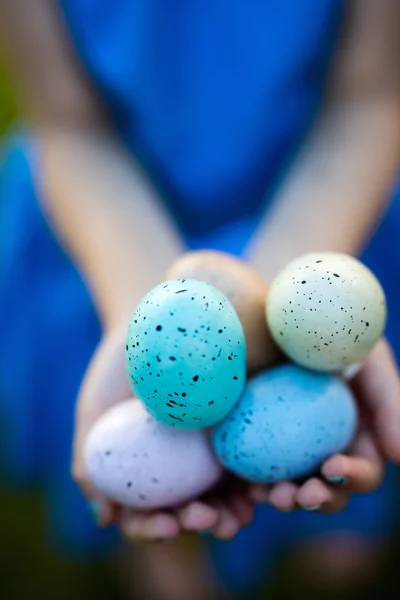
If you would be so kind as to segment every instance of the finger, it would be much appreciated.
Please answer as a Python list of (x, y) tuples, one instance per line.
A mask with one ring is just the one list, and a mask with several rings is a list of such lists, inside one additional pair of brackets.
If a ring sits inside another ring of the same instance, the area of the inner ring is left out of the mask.
[(146, 541), (153, 541), (170, 539), (174, 539), (179, 535), (180, 531), (178, 520), (174, 515), (167, 513), (162, 513), (142, 514), (127, 510), (123, 510), (120, 515), (118, 524), (122, 535), (129, 541), (135, 542)]
[(125, 332), (116, 329), (97, 349), (85, 377), (79, 396), (75, 413), (75, 432), (73, 450), (74, 462), (78, 463), (82, 462), (82, 452), (88, 431), (99, 416), (112, 406), (132, 396), (130, 384), (125, 361), (125, 352), (123, 344), (125, 337)]
[(112, 524), (115, 520), (118, 513), (118, 509), (115, 504), (110, 501), (106, 498), (102, 496), (96, 496), (94, 495), (91, 499), (87, 501), (89, 511), (94, 521), (98, 527), (107, 527)]
[(284, 481), (274, 485), (269, 494), (269, 502), (276, 508), (281, 511), (288, 512), (295, 509), (297, 505), (297, 498), (298, 488), (295, 484), (291, 482), (286, 482)]
[(232, 538), (236, 535), (239, 530), (240, 526), (239, 520), (231, 509), (227, 505), (222, 503), (216, 502), (215, 507), (218, 512), (218, 520), (212, 531), (212, 535), (216, 538), (222, 540), (228, 540)]
[(331, 499), (325, 502), (320, 510), (321, 513), (326, 514), (334, 513), (344, 509), (348, 503), (350, 498), (350, 494), (345, 490), (338, 490), (331, 487), (332, 494)]
[(349, 382), (353, 380), (363, 367), (363, 362), (361, 362), (351, 365), (343, 370), (342, 372), (342, 376), (344, 380)]
[(189, 531), (203, 531), (211, 529), (217, 524), (219, 516), (218, 517), (218, 512), (214, 507), (202, 502), (193, 502), (186, 505), (182, 508), (176, 511), (177, 518), (182, 529)]
[(83, 455), (84, 446), (87, 434), (93, 424), (100, 415), (112, 405), (131, 396), (129, 381), (126, 369), (124, 347), (123, 343), (125, 335), (122, 331), (109, 336), (99, 347), (92, 361), (82, 386), (77, 404), (75, 418), (75, 431), (73, 443), (73, 460), (72, 473), (75, 480), (81, 488), (88, 501), (91, 512), (97, 523), (101, 526), (108, 525), (116, 519), (116, 505), (108, 499), (91, 485), (86, 476)]
[(92, 518), (99, 527), (105, 527), (110, 525), (115, 519), (118, 510), (116, 504), (112, 502), (87, 481), (84, 473), (78, 463), (74, 463), (71, 474), (76, 483), (80, 486), (81, 490), (84, 495), (87, 502), (88, 509)]
[(361, 371), (357, 374), (352, 383), (355, 392), (360, 401), (362, 408), (367, 409), (379, 444), (385, 456), (400, 465), (400, 379), (395, 359), (387, 342), (383, 339), (378, 342), (365, 361)]
[(374, 441), (368, 432), (361, 432), (357, 437), (349, 456), (345, 455), (336, 455), (327, 460), (322, 467), (321, 472), (325, 479), (332, 483), (337, 483), (348, 491), (358, 493), (366, 493), (375, 490), (382, 482), (384, 476), (385, 464), (376, 447)]
[(344, 493), (340, 490), (335, 490), (325, 482), (317, 478), (311, 478), (302, 485), (298, 490), (296, 496), (296, 500), (300, 508), (310, 511), (324, 511), (328, 507), (335, 506), (339, 499)]
[(248, 493), (248, 497), (254, 502), (262, 504), (269, 502), (269, 496), (271, 489), (271, 485), (259, 484), (254, 484), (249, 487)]
[(207, 505), (215, 508), (219, 514), (221, 507), (226, 507), (237, 519), (240, 527), (248, 525), (252, 521), (254, 510), (254, 503), (249, 496), (248, 492), (249, 488), (249, 484), (235, 477), (227, 476), (221, 481), (220, 485), (214, 488), (211, 495), (207, 495), (205, 501)]
[(229, 500), (228, 504), (233, 513), (239, 521), (240, 527), (244, 527), (248, 525), (252, 522), (254, 514), (254, 504), (249, 498), (242, 494), (239, 493), (232, 496)]

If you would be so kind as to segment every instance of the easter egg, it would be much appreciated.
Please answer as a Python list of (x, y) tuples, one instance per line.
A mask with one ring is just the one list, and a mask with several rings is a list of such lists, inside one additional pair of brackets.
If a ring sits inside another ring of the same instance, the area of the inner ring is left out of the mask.
[(213, 429), (213, 446), (219, 460), (226, 468), (240, 477), (253, 482), (272, 483), (283, 480), (292, 480), (314, 474), (325, 460), (334, 454), (344, 452), (355, 435), (357, 423), (357, 413), (355, 401), (351, 392), (344, 382), (334, 375), (310, 371), (294, 365), (282, 365), (261, 373), (249, 381), (240, 400), (228, 416)]
[(277, 276), (270, 289), (266, 307), (267, 321), (273, 337), (284, 353), (295, 362), (308, 368), (330, 372), (341, 371), (352, 365), (361, 361), (370, 351), (383, 333), (386, 320), (386, 305), (384, 293), (377, 279), (368, 268), (355, 258), (343, 254), (331, 253), (319, 253), (304, 256), (292, 262)]
[(149, 413), (156, 419), (170, 426), (188, 429), (209, 427), (222, 419), (236, 403), (244, 387), (246, 368), (246, 348), (243, 330), (238, 317), (230, 302), (217, 290), (206, 283), (194, 280), (177, 279), (165, 282), (153, 289), (140, 303), (134, 313), (128, 328), (127, 343), (127, 368), (134, 394), (145, 404)]
[(194, 279), (203, 281), (213, 286), (226, 296), (234, 308), (239, 318), (243, 328), (246, 341), (247, 355), (247, 371), (251, 373), (259, 371), (276, 362), (280, 356), (280, 351), (272, 339), (265, 322), (265, 305), (268, 289), (255, 271), (243, 261), (221, 252), (202, 250), (186, 253), (172, 264), (166, 275), (167, 279), (184, 278)]
[(112, 500), (127, 507), (144, 510), (174, 506), (196, 497), (210, 488), (217, 482), (221, 474), (221, 468), (213, 455), (205, 432), (177, 430), (166, 426), (153, 419), (138, 400), (131, 399), (116, 405), (103, 414), (89, 432), (84, 449), (84, 459), (87, 476), (94, 486)]

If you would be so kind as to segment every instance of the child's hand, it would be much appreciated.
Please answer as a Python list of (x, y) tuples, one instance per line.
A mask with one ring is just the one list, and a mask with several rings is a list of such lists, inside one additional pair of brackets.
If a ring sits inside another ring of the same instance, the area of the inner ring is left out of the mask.
[(73, 474), (95, 511), (98, 524), (104, 526), (115, 522), (119, 527), (123, 536), (133, 541), (148, 540), (159, 540), (175, 538), (182, 532), (207, 530), (212, 529), (215, 537), (226, 539), (234, 536), (240, 527), (251, 522), (253, 511), (253, 503), (246, 496), (245, 489), (241, 485), (223, 484), (206, 500), (190, 502), (176, 510), (154, 511), (147, 513), (119, 507), (91, 486), (86, 477), (83, 464), (82, 453), (83, 447), (88, 431), (99, 416), (111, 406), (132, 396), (125, 363), (125, 344), (126, 328), (122, 327), (103, 338), (88, 370), (81, 392), (77, 407), (74, 447)]
[(332, 512), (342, 509), (348, 502), (350, 493), (365, 493), (375, 490), (382, 482), (386, 460), (391, 460), (400, 465), (400, 381), (398, 371), (390, 348), (386, 340), (381, 340), (367, 358), (362, 368), (351, 384), (358, 400), (362, 423), (357, 436), (353, 443), (349, 453), (345, 455), (335, 455), (325, 462), (321, 469), (322, 478), (312, 478), (300, 485), (289, 482), (282, 482), (272, 486), (254, 485), (251, 489), (251, 497), (258, 502), (268, 502), (282, 510), (291, 510), (297, 507), (325, 512)]

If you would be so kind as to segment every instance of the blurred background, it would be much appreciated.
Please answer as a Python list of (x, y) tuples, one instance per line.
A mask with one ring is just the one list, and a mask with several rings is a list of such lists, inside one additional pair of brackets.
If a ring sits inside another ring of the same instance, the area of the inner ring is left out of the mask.
[[(46, 527), (46, 507), (38, 489), (20, 490), (5, 484), (6, 474), (2, 472), (0, 491), (0, 596), (8, 600), (29, 598), (42, 600), (53, 599), (95, 600), (125, 598), (125, 593), (119, 586), (117, 574), (113, 561), (104, 559), (92, 561), (67, 556), (53, 544)], [(301, 559), (301, 551), (283, 559), (260, 597), (275, 600), (297, 597), (305, 597), (306, 593), (312, 594), (314, 599), (327, 599), (337, 597), (337, 592), (332, 590), (330, 585), (325, 584), (319, 574), (305, 569)], [(398, 526), (392, 531), (387, 552), (383, 552), (379, 572), (371, 578), (367, 576), (362, 585), (349, 585), (346, 591), (340, 592), (340, 598), (375, 600), (383, 600), (398, 597), (398, 558), (400, 554), (400, 530)], [(18, 115), (9, 78), (4, 68), (0, 63), (0, 136), (6, 136), (8, 127)]]
[[(1, 462), (2, 453), (0, 453), (0, 597), (10, 599), (62, 599), (73, 598), (80, 600), (119, 598), (119, 592), (116, 579), (108, 561), (91, 563), (83, 560), (72, 561), (55, 548), (46, 533), (46, 509), (39, 490), (33, 489), (23, 491), (8, 483), (9, 479)], [(0, 59), (0, 150), (2, 140), (6, 137), (8, 129), (18, 117), (18, 113), (9, 76)], [(2, 434), (6, 425), (0, 416)]]

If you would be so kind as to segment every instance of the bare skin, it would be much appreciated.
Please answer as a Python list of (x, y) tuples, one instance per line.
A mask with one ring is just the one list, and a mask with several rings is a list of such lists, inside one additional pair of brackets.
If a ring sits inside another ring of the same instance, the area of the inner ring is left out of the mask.
[[(269, 488), (253, 487), (248, 494), (235, 497), (225, 494), (208, 501), (196, 501), (171, 514), (162, 512), (146, 515), (120, 510), (87, 483), (81, 462), (81, 446), (90, 425), (108, 406), (126, 398), (129, 387), (123, 363), (125, 329), (133, 307), (152, 286), (160, 281), (169, 265), (184, 249), (175, 227), (152, 186), (116, 136), (104, 107), (74, 52), (55, 0), (38, 0), (27, 4), (24, 0), (4, 0), (0, 5), (0, 34), (21, 99), (22, 107), (37, 138), (42, 157), (39, 176), (43, 209), (85, 279), (102, 319), (105, 332), (83, 383), (77, 407), (76, 432), (73, 474), (88, 497), (100, 501), (99, 522), (105, 524), (116, 519), (124, 536), (134, 541), (176, 537), (182, 532), (212, 528), (216, 538), (229, 539), (251, 518), (252, 500), (270, 502), (279, 508), (320, 506), (323, 511), (339, 510), (345, 505), (351, 492), (374, 490), (381, 482), (386, 458), (400, 464), (400, 396), (398, 374), (386, 342), (381, 342), (357, 378), (359, 400), (369, 414), (368, 423), (350, 455), (333, 457), (322, 468), (323, 475), (348, 475), (349, 483), (343, 490), (320, 479), (313, 479), (298, 487), (289, 482)], [(318, 119), (248, 250), (249, 259), (266, 282), (292, 257), (309, 250), (337, 250), (355, 253), (363, 246), (385, 207), (385, 200), (397, 170), (400, 147), (400, 91), (397, 58), (399, 54), (399, 6), (397, 0), (353, 0), (349, 4), (349, 15)]]

